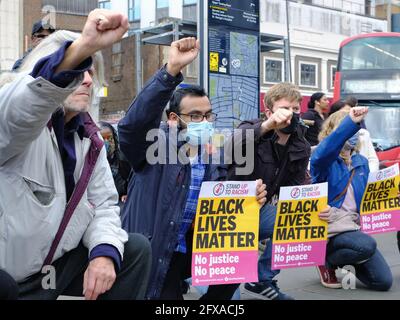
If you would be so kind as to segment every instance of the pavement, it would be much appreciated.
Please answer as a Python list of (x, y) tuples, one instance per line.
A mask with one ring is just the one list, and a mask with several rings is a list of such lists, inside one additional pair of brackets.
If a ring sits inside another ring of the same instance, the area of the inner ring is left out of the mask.
[[(297, 300), (400, 300), (400, 254), (397, 244), (396, 233), (387, 233), (374, 236), (377, 241), (379, 249), (391, 268), (393, 276), (393, 285), (390, 291), (386, 292), (379, 292), (368, 290), (358, 280), (354, 289), (332, 289), (326, 288), (321, 285), (317, 271), (315, 267), (288, 269), (284, 269), (276, 278), (281, 291), (291, 296)], [(191, 287), (189, 293), (185, 295), (185, 300), (197, 300), (200, 296), (194, 287)], [(243, 290), (243, 283), (241, 286), (241, 300), (253, 300), (254, 298), (246, 294)], [(339, 269), (337, 272), (338, 279), (341, 280), (345, 274)]]

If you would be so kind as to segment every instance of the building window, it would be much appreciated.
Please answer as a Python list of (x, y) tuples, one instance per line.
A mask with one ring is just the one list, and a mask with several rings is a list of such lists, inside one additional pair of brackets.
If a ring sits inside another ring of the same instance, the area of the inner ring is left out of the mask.
[(284, 75), (283, 64), (283, 60), (281, 59), (274, 59), (265, 57), (264, 60), (264, 83), (279, 83), (283, 81)]
[(158, 0), (156, 1), (157, 5), (157, 9), (168, 8), (169, 6), (169, 0)]
[(331, 65), (330, 68), (330, 88), (328, 89), (332, 90), (334, 89), (335, 79), (336, 72), (337, 70), (337, 66)]
[(111, 8), (111, 2), (110, 0), (108, 1), (99, 1), (99, 8), (106, 9), (110, 10)]
[(300, 86), (307, 87), (311, 87), (315, 88), (318, 87), (318, 83), (317, 74), (318, 65), (313, 63), (308, 63), (300, 62), (299, 66), (300, 82)]
[[(87, 1), (75, 0), (64, 1), (56, 0), (42, 0), (42, 4), (43, 8), (47, 6), (52, 6), (57, 13), (62, 13), (82, 15), (87, 15), (93, 10), (99, 7), (99, 2), (98, 0), (85, 0)], [(101, 2), (111, 2), (109, 1), (100, 1)]]
[(195, 61), (191, 63), (186, 67), (186, 76), (192, 78), (197, 78), (198, 76), (198, 65), (197, 61)]
[(169, 16), (169, 0), (157, 0), (156, 3), (156, 20), (158, 21)]
[(140, 20), (140, 9), (141, 11), (140, 4), (140, 0), (128, 0), (128, 17), (130, 22)]
[(183, 5), (183, 20), (194, 21), (196, 22), (197, 20), (197, 0), (184, 0)]
[(123, 54), (122, 50), (122, 46), (121, 42), (117, 42), (119, 43), (114, 44), (112, 48), (112, 60), (111, 73), (111, 77), (114, 82), (120, 81), (122, 78), (122, 71), (123, 67), (122, 60), (122, 54)]

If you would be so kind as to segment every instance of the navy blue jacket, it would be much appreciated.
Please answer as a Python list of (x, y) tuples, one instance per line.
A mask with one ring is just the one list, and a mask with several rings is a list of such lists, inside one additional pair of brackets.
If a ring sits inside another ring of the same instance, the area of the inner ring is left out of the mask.
[[(176, 78), (169, 75), (163, 67), (145, 86), (131, 106), (126, 115), (119, 124), (120, 148), (132, 166), (135, 173), (129, 184), (127, 202), (124, 209), (123, 218), (123, 228), (129, 232), (141, 233), (149, 238), (152, 248), (152, 268), (146, 298), (157, 299), (160, 295), (166, 274), (173, 254), (177, 244), (178, 234), (190, 184), (191, 168), (190, 164), (168, 164), (168, 158), (166, 164), (149, 164), (146, 159), (146, 152), (153, 141), (146, 141), (146, 136), (149, 130), (156, 129), (166, 132), (166, 139), (160, 139), (159, 144), (168, 145), (168, 130), (166, 126), (160, 126), (163, 111), (176, 87), (183, 79), (181, 74)], [(204, 181), (225, 180), (227, 172), (225, 166), (207, 165)]]
[[(328, 203), (330, 206), (340, 208), (344, 201), (345, 195), (335, 201), (336, 197), (341, 194), (346, 187), (351, 174), (343, 159), (339, 155), (346, 141), (362, 128), (360, 125), (353, 122), (348, 115), (335, 131), (334, 131), (320, 143), (314, 152), (311, 158), (311, 167), (312, 183), (328, 182)], [(354, 194), (357, 206), (358, 212), (360, 212), (360, 206), (365, 188), (367, 184), (369, 172), (368, 160), (358, 153), (354, 153), (351, 158), (355, 174), (351, 183), (354, 190)]]

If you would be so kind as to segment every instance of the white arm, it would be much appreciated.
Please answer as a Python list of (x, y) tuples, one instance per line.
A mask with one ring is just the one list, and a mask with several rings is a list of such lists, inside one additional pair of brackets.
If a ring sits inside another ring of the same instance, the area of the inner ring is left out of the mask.
[(371, 172), (375, 172), (379, 170), (379, 160), (376, 153), (368, 131), (364, 129), (360, 129), (360, 145), (361, 143), (360, 154), (362, 155), (368, 159), (369, 167), (369, 168)]
[(24, 75), (17, 79), (13, 82), (4, 86), (0, 90), (0, 166), (13, 157), (24, 151), (26, 147), (38, 137), (45, 127), (51, 116), (68, 96), (77, 88), (82, 80), (82, 76), (78, 78), (66, 88), (60, 88), (47, 81), (42, 78), (35, 79), (28, 75)]

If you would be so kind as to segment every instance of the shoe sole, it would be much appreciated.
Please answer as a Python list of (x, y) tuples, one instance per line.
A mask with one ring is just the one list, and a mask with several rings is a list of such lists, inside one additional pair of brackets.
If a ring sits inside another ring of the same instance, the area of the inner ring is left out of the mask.
[(342, 285), (340, 284), (329, 284), (322, 282), (322, 281), (321, 279), (321, 284), (325, 287), (331, 289), (341, 289), (342, 287)]
[(342, 284), (341, 283), (331, 284), (324, 282), (322, 276), (320, 272), (317, 267), (317, 271), (320, 278), (320, 281), (322, 285), (323, 286), (330, 289), (340, 289), (342, 288)]
[(244, 293), (258, 299), (259, 300), (266, 300), (271, 301), (273, 300), (269, 298), (260, 294), (255, 293), (249, 290), (244, 287), (243, 288)]

